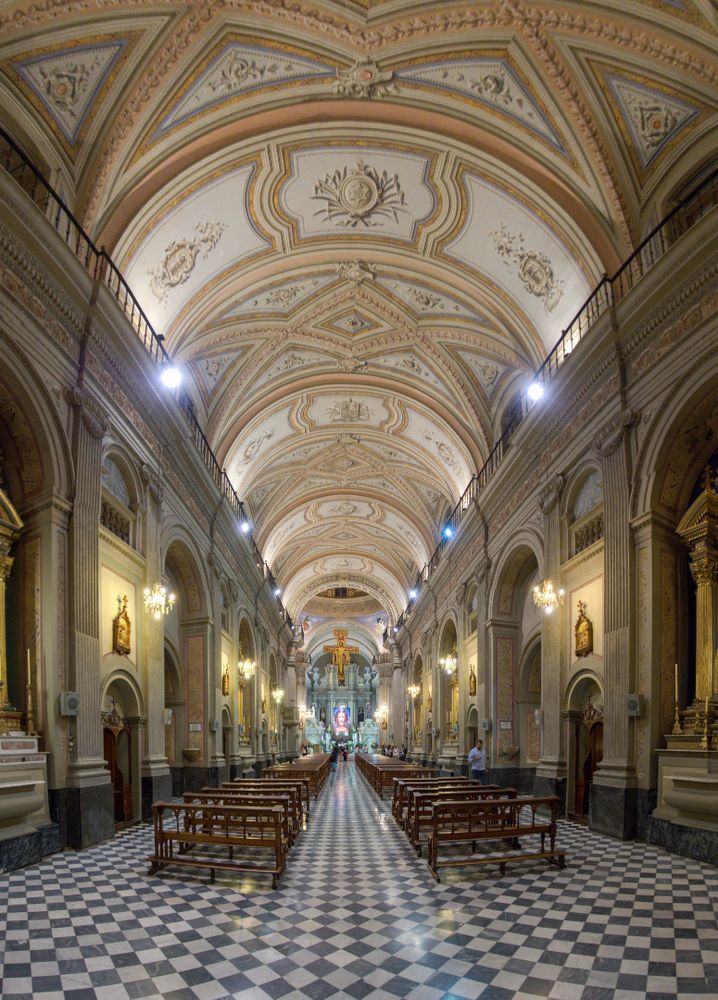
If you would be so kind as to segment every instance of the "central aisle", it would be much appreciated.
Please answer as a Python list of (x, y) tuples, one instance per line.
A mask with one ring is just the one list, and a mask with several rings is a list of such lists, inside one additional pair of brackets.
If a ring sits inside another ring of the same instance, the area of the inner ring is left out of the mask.
[(562, 824), (558, 840), (570, 853), (566, 870), (540, 865), (515, 866), (502, 878), (492, 869), (446, 872), (448, 884), (435, 885), (423, 859), (417, 859), (391, 817), (389, 802), (380, 803), (351, 762), (340, 763), (313, 807), (309, 826), (292, 851), (278, 891), (270, 890), (267, 877), (210, 883), (179, 871), (148, 878), (145, 858), (151, 852), (152, 830), (144, 826), (84, 852), (66, 852), (0, 879), (0, 956), (4, 957), (3, 1000), (129, 1000), (142, 997), (182, 1000), (369, 998), (373, 1000), (407, 997), (413, 1000), (511, 1000), (515, 997), (547, 997), (565, 1000), (646, 1000), (646, 996), (687, 1000), (718, 996), (718, 870), (643, 844), (612, 841), (570, 824)]

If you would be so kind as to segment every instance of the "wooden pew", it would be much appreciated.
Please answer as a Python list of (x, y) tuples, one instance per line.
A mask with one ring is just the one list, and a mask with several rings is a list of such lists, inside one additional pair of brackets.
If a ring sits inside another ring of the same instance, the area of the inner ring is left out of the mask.
[(430, 789), (436, 787), (463, 787), (469, 785), (469, 778), (458, 776), (460, 777), (410, 778), (393, 778), (392, 813), (395, 820), (401, 828), (405, 828), (405, 811), (407, 806), (409, 788), (422, 788)]
[[(286, 857), (285, 844), (282, 827), (283, 811), (281, 805), (262, 805), (242, 806), (219, 804), (195, 804), (159, 802), (153, 804), (154, 854), (146, 858), (150, 863), (149, 874), (155, 874), (169, 865), (188, 865), (209, 869), (212, 882), (217, 869), (239, 872), (250, 872), (271, 874), (274, 889), (284, 869)], [(274, 852), (274, 864), (250, 857), (257, 851)]]
[[(514, 861), (543, 859), (564, 868), (566, 851), (555, 848), (559, 799), (555, 796), (456, 802), (444, 801), (432, 805), (432, 821), (429, 843), (428, 865), (435, 879), (440, 882), (439, 867), (460, 867), (471, 865), (498, 864), (503, 875), (507, 864)], [(476, 844), (483, 841), (510, 840), (517, 844), (521, 837), (540, 835), (540, 850), (527, 850), (522, 853), (475, 856)], [(471, 856), (453, 857), (440, 860), (439, 853), (442, 845), (470, 843), (472, 852)], [(540, 809), (548, 810), (550, 815), (546, 817), (538, 813)], [(546, 850), (545, 835), (549, 834), (550, 848)]]
[(275, 790), (281, 793), (290, 793), (296, 801), (300, 816), (300, 821), (309, 819), (310, 805), (310, 798), (309, 779), (297, 778), (277, 779), (270, 778), (254, 779), (235, 779), (222, 783), (222, 788), (229, 790), (236, 789), (240, 791), (254, 791)]
[(467, 802), (503, 798), (517, 798), (517, 791), (512, 788), (500, 788), (496, 786), (478, 786), (473, 782), (467, 782), (468, 787), (462, 788), (410, 789), (409, 795), (405, 830), (418, 856), (421, 856), (422, 844), (421, 839), (422, 831), (433, 829), (433, 804), (443, 802)]
[(188, 804), (220, 804), (245, 806), (262, 805), (278, 805), (283, 809), (282, 827), (286, 845), (285, 854), (290, 849), (299, 831), (298, 824), (293, 802), (290, 794), (272, 793), (246, 793), (230, 790), (205, 787), (199, 792), (184, 792), (183, 801)]

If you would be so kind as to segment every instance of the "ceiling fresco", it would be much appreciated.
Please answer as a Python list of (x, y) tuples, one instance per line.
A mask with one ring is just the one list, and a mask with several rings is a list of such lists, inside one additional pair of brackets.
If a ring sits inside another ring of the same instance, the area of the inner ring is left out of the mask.
[[(604, 272), (613, 272), (685, 183), (714, 156), (718, 104), (717, 13), (711, 0), (596, 0), (592, 3), (485, 0), (464, 3), (356, 0), (144, 4), (134, 0), (25, 3), (9, 0), (0, 9), (0, 94), (4, 124), (41, 161), (83, 224), (112, 254), (178, 364), (208, 438), (249, 511), (253, 535), (281, 585), (286, 608), (298, 619), (312, 612), (323, 635), (338, 621), (350, 623), (368, 651), (380, 648), (376, 617), (389, 625), (406, 606), (410, 586), (439, 539), (442, 523), (500, 435), (501, 419)], [(321, 592), (349, 587), (368, 596), (336, 601)]]

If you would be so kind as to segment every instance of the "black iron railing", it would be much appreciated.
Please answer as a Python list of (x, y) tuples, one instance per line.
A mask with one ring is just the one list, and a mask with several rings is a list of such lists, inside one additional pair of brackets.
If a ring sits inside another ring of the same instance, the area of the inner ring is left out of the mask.
[[(160, 366), (171, 364), (171, 359), (163, 344), (163, 337), (157, 334), (129, 285), (115, 263), (103, 248), (98, 248), (60, 196), (48, 182), (26, 153), (0, 125), (0, 164), (34, 202), (77, 259), (95, 280), (106, 287), (120, 308), (153, 362)], [(191, 430), (192, 438), (205, 466), (217, 487), (227, 499), (231, 508), (241, 525), (245, 524), (246, 516), (242, 502), (216, 457), (197, 419), (191, 399), (185, 391), (179, 390), (176, 394), (178, 405)], [(257, 566), (275, 590), (276, 584), (252, 536), (248, 540)], [(283, 607), (284, 620), (292, 627), (292, 620)]]

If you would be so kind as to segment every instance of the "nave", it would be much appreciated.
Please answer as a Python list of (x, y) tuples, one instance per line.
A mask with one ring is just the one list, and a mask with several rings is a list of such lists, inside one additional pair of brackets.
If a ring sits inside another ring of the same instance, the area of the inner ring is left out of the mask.
[(568, 851), (565, 870), (527, 864), (500, 877), (492, 870), (453, 872), (438, 886), (391, 818), (391, 802), (378, 800), (349, 759), (328, 780), (297, 843), (277, 891), (268, 888), (266, 878), (220, 879), (214, 884), (180, 870), (148, 878), (146, 858), (151, 851), (152, 829), (142, 825), (91, 849), (58, 853), (44, 862), (9, 874), (0, 884), (0, 946), (4, 968), (1, 996), (15, 1000), (118, 1000), (161, 997), (173, 1000), (223, 1000), (227, 998), (413, 998), (419, 1000), (483, 997), (492, 1000), (539, 996), (569, 1000), (628, 1000), (718, 996), (718, 873), (715, 868), (649, 845), (610, 839), (568, 822), (560, 823), (559, 842)]

